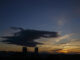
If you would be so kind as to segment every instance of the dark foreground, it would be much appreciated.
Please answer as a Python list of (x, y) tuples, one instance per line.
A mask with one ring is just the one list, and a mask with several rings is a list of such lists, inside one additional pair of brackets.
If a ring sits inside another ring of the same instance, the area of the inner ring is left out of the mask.
[(16, 60), (21, 60), (19, 59), (24, 60), (34, 60), (32, 59), (37, 60), (63, 60), (67, 59), (67, 60), (71, 59), (80, 60), (80, 54), (48, 54), (40, 53), (42, 54), (34, 53), (26, 53), (28, 54), (17, 52), (0, 52), (0, 60), (13, 60), (11, 59)]

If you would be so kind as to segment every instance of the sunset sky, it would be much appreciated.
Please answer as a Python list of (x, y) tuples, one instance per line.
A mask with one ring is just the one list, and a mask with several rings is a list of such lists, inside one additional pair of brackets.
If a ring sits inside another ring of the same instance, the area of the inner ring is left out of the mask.
[[(42, 51), (54, 53), (80, 53), (80, 1), (78, 0), (0, 0), (0, 36), (11, 36), (14, 32), (15, 34), (15, 31), (10, 29), (10, 27), (21, 27), (25, 29), (33, 29), (38, 30), (58, 32), (58, 33), (60, 36), (61, 37), (53, 38), (44, 38), (42, 37), (39, 39), (34, 40), (37, 42), (43, 43), (43, 45), (37, 45), (38, 48), (39, 46), (39, 51)], [(1, 42), (1, 41), (5, 39), (1, 38), (0, 39), (0, 51), (5, 51), (3, 50), (10, 51), (21, 51), (22, 46), (20, 46), (12, 44), (8, 44)], [(33, 50), (33, 48), (29, 48), (29, 51)]]

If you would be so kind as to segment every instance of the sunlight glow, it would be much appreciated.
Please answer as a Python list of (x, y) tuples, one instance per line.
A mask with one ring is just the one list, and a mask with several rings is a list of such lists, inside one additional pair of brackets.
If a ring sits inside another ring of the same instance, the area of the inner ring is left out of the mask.
[(65, 53), (65, 54), (69, 53), (69, 51), (65, 49), (57, 51), (59, 53)]

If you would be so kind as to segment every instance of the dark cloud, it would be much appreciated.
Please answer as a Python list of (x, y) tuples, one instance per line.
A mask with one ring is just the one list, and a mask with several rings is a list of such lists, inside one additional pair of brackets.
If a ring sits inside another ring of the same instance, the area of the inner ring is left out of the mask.
[(52, 37), (58, 37), (58, 33), (56, 32), (43, 31), (35, 30), (26, 30), (19, 28), (12, 28), (14, 29), (18, 29), (22, 30), (13, 34), (15, 35), (11, 36), (4, 36), (1, 38), (7, 38), (3, 41), (1, 42), (5, 42), (9, 44), (12, 44), (24, 46), (36, 46), (37, 44), (41, 44), (43, 43), (39, 43), (34, 41), (35, 39), (39, 39), (41, 37), (49, 38)]

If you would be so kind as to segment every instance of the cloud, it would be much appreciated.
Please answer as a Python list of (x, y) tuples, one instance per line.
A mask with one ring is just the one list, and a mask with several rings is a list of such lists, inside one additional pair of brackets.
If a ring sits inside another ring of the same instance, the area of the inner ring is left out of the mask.
[(56, 38), (56, 43), (54, 43), (58, 45), (59, 43), (59, 45), (64, 44), (66, 44), (72, 42), (79, 42), (80, 44), (80, 37), (79, 39), (80, 34), (78, 33), (70, 33), (72, 34), (68, 34), (58, 38)]
[[(72, 37), (76, 36), (80, 34), (74, 33), (70, 33), (72, 34), (67, 34), (63, 36), (61, 36), (57, 38), (41, 38), (37, 40), (36, 41), (36, 42), (40, 42), (44, 44), (40, 45), (36, 45), (41, 48), (46, 48), (43, 50), (49, 49), (46, 51), (54, 52), (55, 53), (59, 53), (59, 51), (69, 50), (66, 52), (70, 52), (69, 51), (71, 52), (71, 49), (72, 49), (76, 50), (72, 52), (76, 52), (77, 50), (76, 49), (80, 49), (80, 39), (75, 37), (75, 38)], [(78, 51), (79, 53), (80, 50)]]
[(80, 41), (74, 41), (66, 43), (62, 45), (59, 46), (62, 46), (62, 51), (66, 50), (70, 53), (75, 53), (76, 52), (80, 53)]
[(18, 30), (14, 30), (9, 28), (7, 29), (6, 30), (2, 32), (1, 36), (13, 36), (14, 34), (15, 33), (20, 31)]
[[(70, 34), (66, 34), (66, 35), (55, 38), (41, 38), (37, 40), (34, 41), (43, 43), (43, 45), (39, 47), (45, 47), (43, 46), (48, 47), (61, 46), (65, 46), (63, 45), (69, 43), (73, 41), (77, 41), (75, 38), (75, 40), (70, 37), (74, 36), (78, 34), (72, 33)], [(38, 44), (38, 46), (39, 46), (39, 45)]]
[(61, 36), (55, 40), (58, 42), (64, 39), (68, 38), (74, 34), (67, 34), (63, 36)]
[(43, 44), (40, 42), (33, 41), (36, 39), (40, 39), (40, 37), (50, 38), (53, 37), (58, 37), (58, 36), (57, 32), (52, 32), (46, 31), (32, 30), (24, 30), (14, 33), (14, 35), (12, 36), (4, 36), (1, 38), (7, 38), (2, 42), (5, 42), (9, 44), (12, 44), (24, 46), (36, 46), (38, 44)]
[[(59, 43), (59, 46), (61, 46), (62, 50), (67, 49), (68, 50), (75, 49), (73, 50), (80, 49), (80, 38), (71, 38), (71, 35), (69, 39), (68, 38), (65, 42), (61, 41), (57, 43)], [(78, 34), (72, 34), (73, 37), (77, 35)]]
[(13, 30), (9, 28), (5, 30), (5, 32), (4, 30), (0, 36), (0, 42), (6, 39), (4, 38), (1, 37), (3, 36), (10, 36), (10, 37), (15, 35), (13, 34), (20, 31), (18, 30)]
[[(54, 48), (59, 48), (58, 46), (62, 45), (63, 43), (65, 44), (66, 43), (69, 42), (68, 40), (64, 41), (66, 39), (73, 35), (73, 34), (67, 34), (68, 35), (61, 36), (56, 38), (40, 38), (41, 39), (35, 40), (36, 42), (40, 42), (43, 43), (43, 45), (38, 45), (38, 47), (49, 47), (50, 48), (51, 47), (51, 48), (54, 47)], [(61, 48), (61, 47), (60, 48)]]

